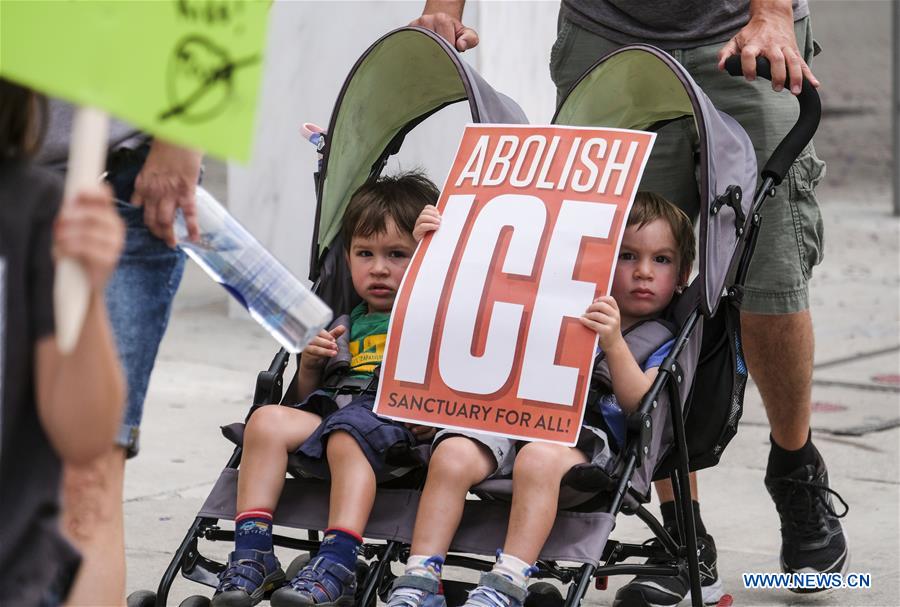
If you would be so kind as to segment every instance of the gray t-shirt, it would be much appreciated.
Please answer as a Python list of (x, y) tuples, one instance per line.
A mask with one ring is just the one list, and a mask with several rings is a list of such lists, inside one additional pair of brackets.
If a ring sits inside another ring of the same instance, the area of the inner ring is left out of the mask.
[[(36, 164), (58, 169), (64, 169), (67, 161), (69, 150), (69, 142), (75, 114), (75, 106), (61, 100), (49, 99), (49, 118), (47, 131), (40, 150), (35, 159)], [(132, 126), (111, 117), (109, 125), (108, 144), (110, 152), (123, 144), (135, 148), (138, 142), (148, 138)]]
[[(562, 0), (562, 15), (580, 27), (618, 43), (646, 43), (668, 50), (690, 48), (728, 41), (749, 20), (749, 0)], [(798, 20), (809, 15), (808, 0), (793, 0), (794, 20)]]

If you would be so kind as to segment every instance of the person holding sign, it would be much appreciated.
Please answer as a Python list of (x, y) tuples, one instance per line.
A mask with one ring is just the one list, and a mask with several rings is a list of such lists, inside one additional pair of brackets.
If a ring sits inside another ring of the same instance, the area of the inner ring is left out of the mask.
[(378, 417), (371, 411), (375, 396), (364, 391), (347, 403), (322, 389), (326, 363), (338, 353), (338, 340), (349, 336), (350, 381), (371, 378), (381, 363), (390, 315), (399, 286), (417, 244), (411, 232), (424, 205), (436, 202), (439, 193), (434, 184), (421, 174), (411, 173), (363, 184), (353, 195), (343, 218), (343, 241), (354, 289), (363, 301), (350, 314), (349, 326), (337, 323), (330, 331), (323, 331), (301, 353), (297, 379), (298, 393), (303, 402), (295, 407), (265, 406), (254, 412), (246, 426), (238, 485), (235, 546), (211, 603), (215, 607), (225, 607), (259, 603), (265, 591), (285, 579), (272, 548), (272, 515), (282, 491), (289, 452), (297, 452), (309, 473), (332, 480), (329, 525), (317, 555), (286, 585), (271, 596), (272, 606), (316, 605), (353, 606), (356, 587), (355, 565), (357, 552), (375, 497), (376, 481), (392, 477), (394, 470), (384, 461), (389, 447), (430, 440), (435, 433), (432, 427), (405, 424)]
[[(513, 468), (513, 502), (506, 543), (492, 572), (484, 575), (479, 586), (470, 594), (467, 607), (519, 607), (527, 596), (527, 579), (556, 518), (560, 486), (564, 474), (575, 465), (591, 462), (601, 464), (623, 445), (625, 416), (636, 410), (643, 395), (648, 391), (661, 363), (671, 350), (673, 339), (663, 344), (644, 361), (635, 360), (621, 332), (643, 321), (657, 318), (687, 282), (695, 254), (694, 235), (689, 217), (659, 195), (638, 191), (628, 218), (612, 285), (611, 295), (594, 300), (579, 321), (597, 333), (599, 346), (608, 360), (614, 391), (591, 404), (575, 448), (548, 442), (532, 442), (520, 447)], [(480, 459), (468, 455), (462, 443), (471, 439), (457, 437), (438, 444), (434, 451), (420, 504), (406, 573), (397, 580), (388, 607), (436, 607), (444, 603), (439, 594), (441, 566), (462, 515), (466, 492), (493, 471), (489, 455), (482, 450)], [(441, 221), (436, 209), (427, 208), (418, 222), (417, 232), (438, 229)]]
[[(46, 100), (27, 89), (0, 79), (0, 488), (0, 605), (59, 605), (66, 598), (79, 563), (79, 555), (61, 535), (58, 527), (59, 491), (62, 464), (82, 465), (108, 451), (120, 422), (125, 389), (104, 301), (104, 288), (116, 264), (124, 239), (124, 227), (116, 214), (108, 187), (95, 186), (80, 192), (61, 209), (62, 183), (59, 176), (28, 161), (39, 145), (46, 117)], [(86, 321), (73, 351), (62, 355), (57, 345), (52, 299), (55, 258), (75, 258), (84, 268), (91, 288)]]
[[(184, 270), (185, 254), (175, 247), (173, 223), (179, 208), (184, 215), (191, 237), (198, 235), (194, 196), (201, 169), (202, 154), (152, 137), (119, 120), (111, 120), (107, 142), (108, 148), (106, 179), (114, 191), (115, 207), (127, 227), (125, 248), (117, 268), (110, 279), (106, 298), (108, 313), (127, 381), (126, 409), (118, 433), (108, 450), (93, 461), (65, 466), (63, 486), (63, 527), (82, 552), (85, 560), (71, 597), (73, 605), (122, 602), (125, 591), (124, 523), (122, 509), (125, 459), (137, 456), (144, 401), (158, 348), (166, 328), (172, 303)], [(67, 166), (75, 107), (65, 101), (50, 99), (47, 137), (35, 159), (42, 166), (62, 172)]]

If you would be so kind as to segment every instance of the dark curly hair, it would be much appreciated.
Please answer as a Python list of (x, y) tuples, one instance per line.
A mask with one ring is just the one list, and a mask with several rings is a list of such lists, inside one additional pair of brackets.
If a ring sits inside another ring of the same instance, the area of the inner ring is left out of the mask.
[(364, 237), (386, 233), (388, 218), (392, 219), (400, 231), (411, 234), (418, 216), (427, 204), (436, 204), (439, 197), (439, 191), (436, 185), (420, 171), (413, 171), (391, 176), (383, 176), (376, 180), (365, 183), (353, 194), (343, 217), (342, 230), (344, 248), (348, 250), (353, 236)]

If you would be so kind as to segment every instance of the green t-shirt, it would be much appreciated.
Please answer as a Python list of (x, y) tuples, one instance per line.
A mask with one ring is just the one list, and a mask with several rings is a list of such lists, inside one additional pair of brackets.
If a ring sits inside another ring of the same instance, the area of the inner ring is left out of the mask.
[(355, 376), (362, 376), (371, 375), (382, 360), (385, 346), (390, 315), (389, 313), (369, 313), (365, 302), (358, 305), (351, 313), (351, 322), (349, 344), (349, 349), (351, 357), (350, 365), (351, 373)]

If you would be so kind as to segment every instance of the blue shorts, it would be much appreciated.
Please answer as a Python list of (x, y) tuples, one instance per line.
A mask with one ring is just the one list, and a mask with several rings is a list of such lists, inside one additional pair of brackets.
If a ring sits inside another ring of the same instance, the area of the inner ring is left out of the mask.
[(341, 409), (328, 394), (317, 390), (295, 408), (320, 415), (324, 420), (295, 453), (301, 460), (303, 470), (316, 477), (326, 479), (331, 477), (325, 452), (328, 436), (335, 431), (345, 431), (354, 438), (367, 458), (379, 482), (400, 476), (408, 470), (389, 465), (386, 461), (387, 451), (396, 446), (412, 448), (418, 443), (411, 431), (402, 423), (377, 416), (373, 413), (374, 395), (366, 394), (357, 396)]

